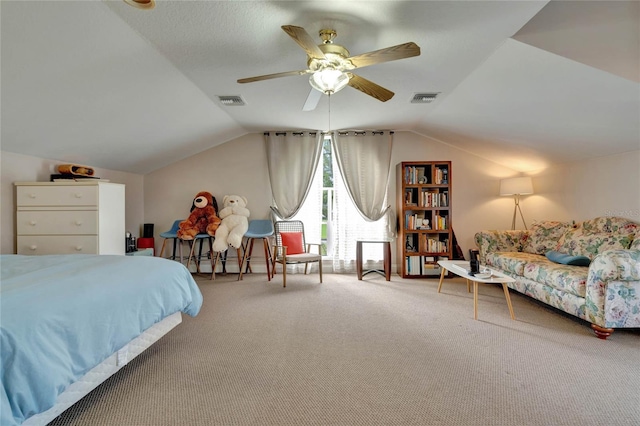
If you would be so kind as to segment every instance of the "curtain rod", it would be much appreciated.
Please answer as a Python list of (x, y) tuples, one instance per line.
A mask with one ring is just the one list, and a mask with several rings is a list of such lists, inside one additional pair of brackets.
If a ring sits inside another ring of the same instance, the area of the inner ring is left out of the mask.
[[(385, 131), (381, 130), (369, 130), (371, 131), (361, 130), (356, 131), (352, 130), (347, 130), (343, 131), (334, 131), (340, 135), (346, 135), (350, 132), (352, 132), (356, 135), (364, 135), (368, 132), (370, 132), (375, 135), (376, 134), (384, 134)], [(277, 131), (273, 133), (277, 136), (284, 135), (290, 132), (293, 136), (301, 136), (307, 133), (311, 135), (316, 135), (319, 131), (306, 131), (308, 132), (300, 131)], [(272, 132), (264, 132), (263, 135), (268, 136)], [(322, 134), (326, 134), (333, 133), (330, 131), (328, 132), (319, 132)], [(389, 131), (389, 134), (393, 135), (395, 131)]]
[[(273, 133), (277, 136), (284, 135), (288, 133), (290, 133), (295, 136), (302, 136), (305, 134), (314, 135), (314, 136), (319, 132), (315, 131), (289, 131), (291, 132), (283, 131), (277, 131)], [(262, 134), (266, 136), (270, 135), (270, 132), (264, 132), (264, 134)]]

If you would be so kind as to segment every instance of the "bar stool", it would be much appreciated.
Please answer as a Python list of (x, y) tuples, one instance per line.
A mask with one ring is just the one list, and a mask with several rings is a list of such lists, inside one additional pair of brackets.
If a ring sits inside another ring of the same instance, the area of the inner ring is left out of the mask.
[[(192, 257), (195, 261), (196, 267), (196, 273), (200, 273), (200, 266), (202, 255), (202, 251), (204, 239), (208, 239), (209, 245), (209, 254), (213, 255), (212, 250), (212, 239), (213, 237), (206, 233), (198, 233), (193, 240), (186, 240), (180, 239), (181, 242), (184, 241), (188, 242), (190, 245), (190, 252), (188, 258), (186, 267), (189, 268)], [(197, 255), (194, 255), (196, 243), (199, 241), (199, 251)]]
[[(212, 252), (211, 259), (211, 268), (212, 266), (211, 280), (215, 280), (215, 269), (219, 260), (221, 261), (222, 267), (221, 273), (225, 274), (227, 273), (226, 269), (226, 265), (228, 258), (228, 252), (231, 248), (222, 252)], [(237, 259), (239, 270), (239, 275), (241, 274), (243, 257), (241, 254), (241, 248), (236, 249), (237, 253)]]
[(240, 272), (238, 280), (241, 280), (243, 275), (242, 266), (244, 266), (246, 261), (245, 273), (252, 272), (250, 262), (255, 239), (262, 239), (263, 241), (265, 259), (268, 279), (270, 282), (271, 276), (271, 267), (270, 263), (271, 259), (271, 249), (269, 241), (269, 238), (274, 235), (274, 228), (272, 220), (251, 220), (247, 231), (244, 235), (246, 242), (243, 247), (244, 252), (241, 264)]
[[(159, 257), (162, 257), (168, 239), (173, 239), (173, 254), (168, 258), (175, 261), (176, 255), (176, 248), (178, 239), (177, 234), (178, 229), (179, 231), (179, 224), (184, 220), (175, 220), (170, 230), (160, 233), (160, 237), (164, 238), (163, 244), (160, 252)], [(182, 247), (179, 248), (181, 253), (180, 257), (182, 262)]]

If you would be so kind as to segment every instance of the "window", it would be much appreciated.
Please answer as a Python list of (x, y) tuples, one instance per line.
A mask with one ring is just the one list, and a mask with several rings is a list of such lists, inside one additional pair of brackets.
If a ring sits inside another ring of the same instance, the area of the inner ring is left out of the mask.
[[(305, 230), (308, 242), (322, 241), (324, 259), (332, 259), (334, 272), (355, 272), (355, 248), (357, 240), (386, 239), (389, 235), (389, 215), (376, 222), (368, 222), (362, 217), (353, 204), (349, 196), (332, 152), (331, 139), (325, 138), (323, 145), (322, 159), (319, 163), (310, 192), (295, 219), (302, 220), (305, 224)], [(363, 263), (366, 268), (380, 267), (383, 258), (382, 245), (372, 244), (363, 246)]]

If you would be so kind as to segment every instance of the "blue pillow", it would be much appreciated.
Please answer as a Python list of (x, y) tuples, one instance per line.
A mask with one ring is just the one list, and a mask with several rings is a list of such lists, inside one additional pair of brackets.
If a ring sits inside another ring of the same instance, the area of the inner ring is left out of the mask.
[(585, 256), (574, 256), (562, 253), (555, 251), (546, 251), (546, 257), (551, 261), (556, 263), (568, 265), (583, 266), (590, 266), (590, 259)]

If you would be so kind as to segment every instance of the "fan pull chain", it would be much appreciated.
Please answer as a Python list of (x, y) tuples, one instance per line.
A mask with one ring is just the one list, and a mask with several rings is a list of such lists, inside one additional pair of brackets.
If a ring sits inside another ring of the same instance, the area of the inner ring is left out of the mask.
[(331, 94), (329, 91), (328, 96), (328, 128), (327, 132), (330, 138), (331, 136)]

